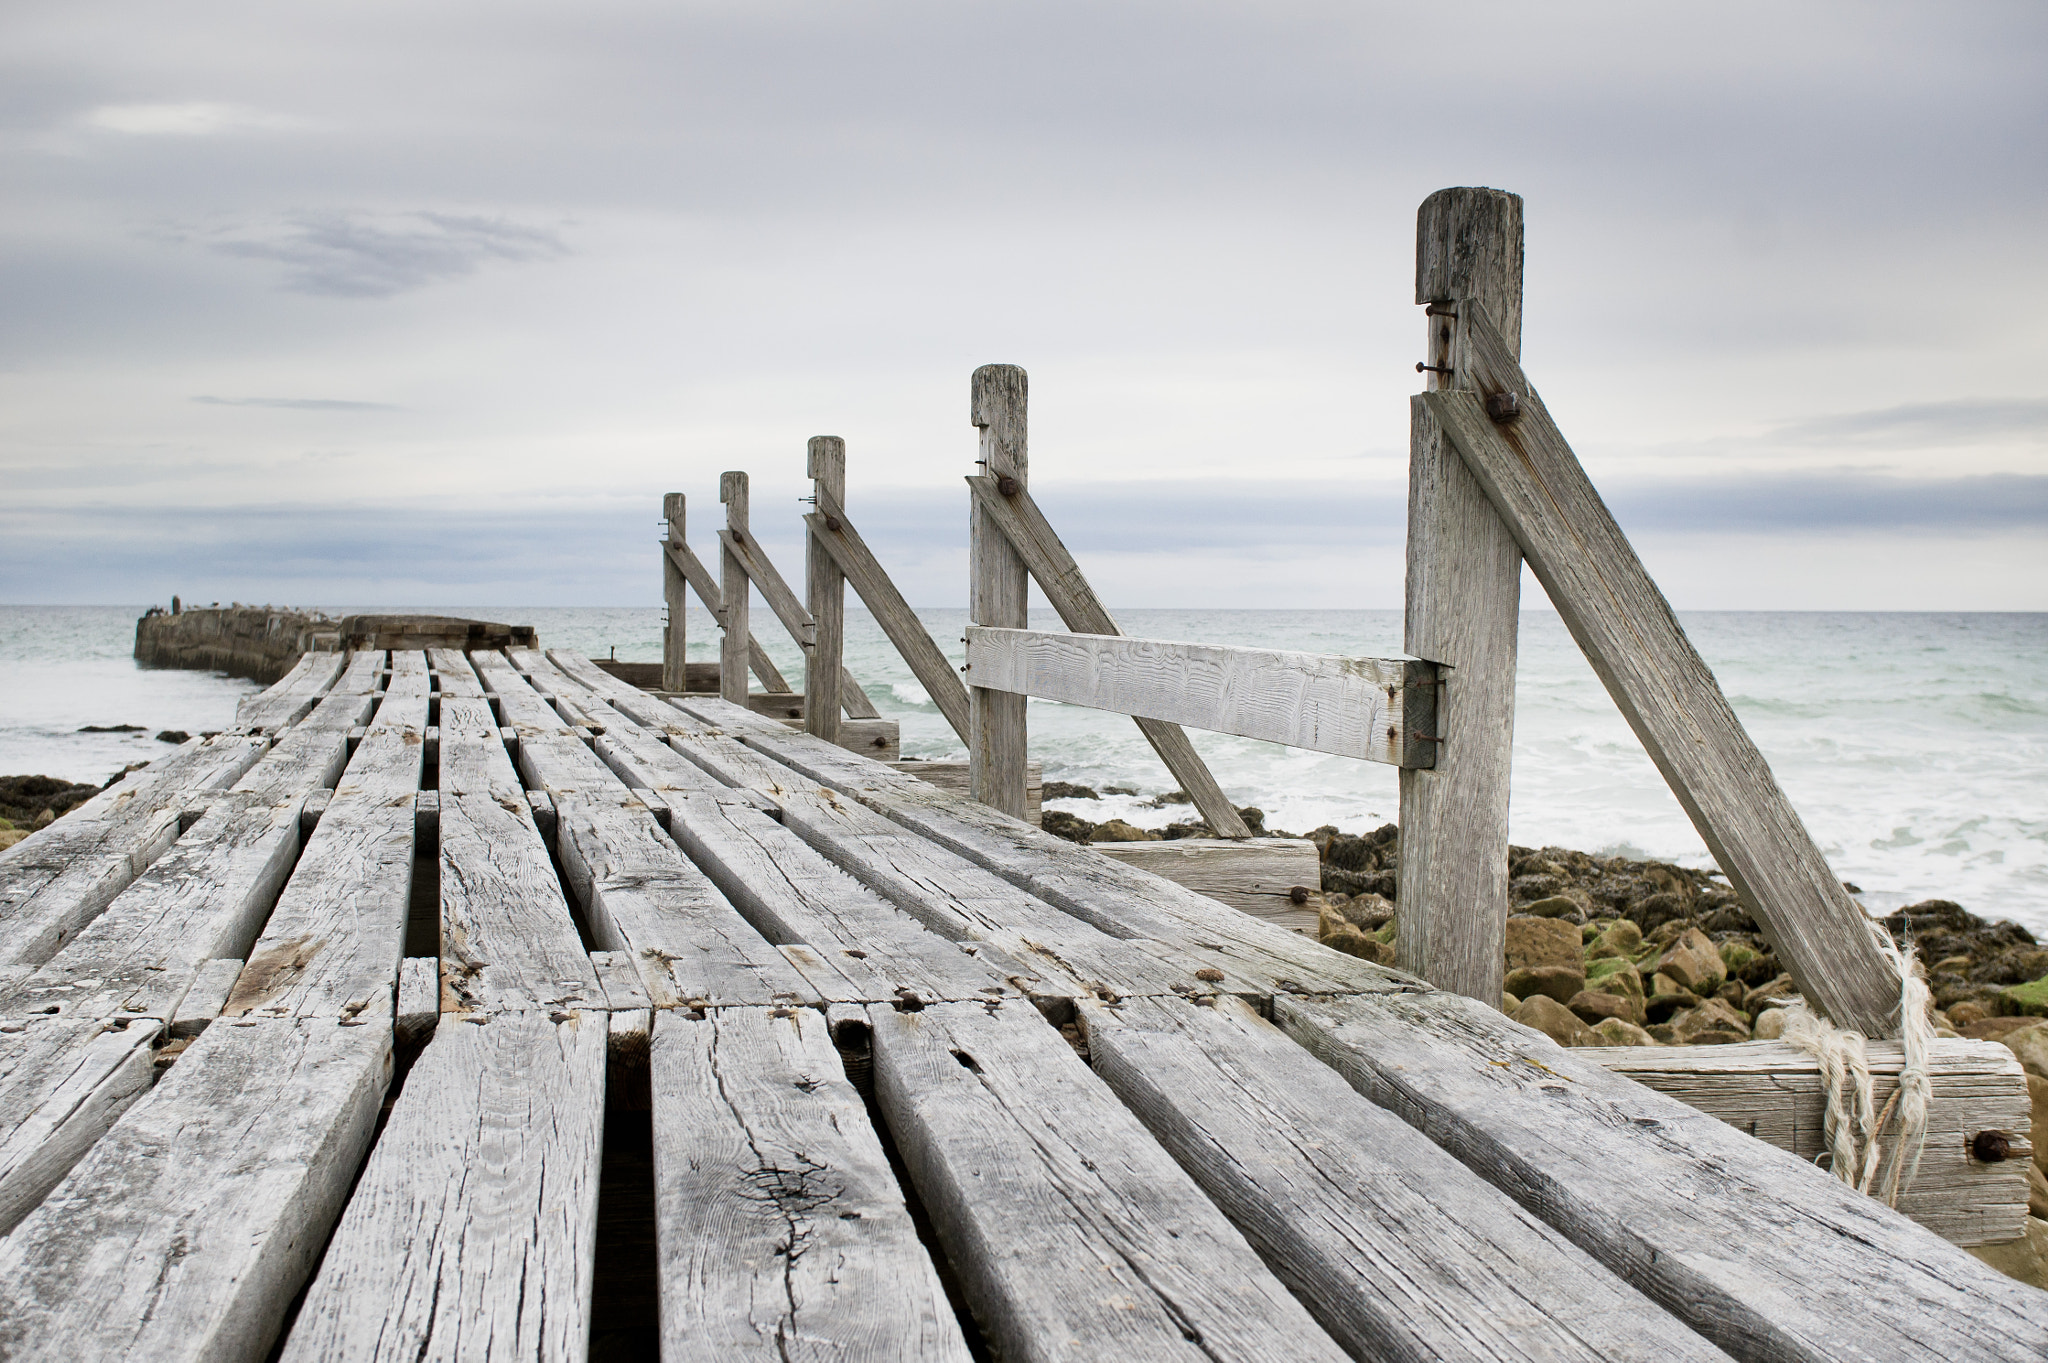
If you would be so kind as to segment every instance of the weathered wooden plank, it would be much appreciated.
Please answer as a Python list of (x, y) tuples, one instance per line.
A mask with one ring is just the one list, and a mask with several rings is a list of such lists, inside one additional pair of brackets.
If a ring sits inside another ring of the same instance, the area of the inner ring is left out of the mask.
[(969, 723), (966, 687), (861, 538), (835, 496), (820, 490), (817, 512), (804, 517), (813, 542), (822, 546), (847, 580), (851, 582), (874, 618), (964, 744)]
[(263, 691), (238, 701), (235, 727), (250, 731), (281, 728), (296, 723), (305, 716), (340, 676), (347, 660), (343, 654), (305, 653), (285, 676)]
[(764, 721), (720, 701), (689, 698), (671, 704), (819, 784), (868, 807), (1112, 936), (1146, 940), (1167, 959), (1195, 973), (1213, 969), (1234, 980), (1258, 981), (1261, 991), (1339, 992), (1411, 987), (1390, 971), (1337, 952), (1152, 875), (1003, 816), (985, 806)]
[(1079, 1011), (1093, 1069), (1232, 1220), (1329, 1333), (1355, 1357), (1394, 1360), (1723, 1359), (1727, 1357), (1393, 1115), (1350, 1090), (1344, 1080), (1239, 1000), (1223, 997), (1201, 1007), (1181, 999), (1131, 1000), (1115, 1008), (1084, 1000)]
[[(717, 581), (710, 572), (686, 545), (668, 545), (665, 550), (666, 556), (682, 572), (705, 606), (715, 619), (723, 619), (723, 597)], [(788, 693), (791, 689), (754, 636), (748, 635), (748, 663), (769, 693)]]
[(401, 1047), (424, 1042), (436, 1031), (440, 1008), (440, 963), (437, 957), (408, 957), (402, 960), (395, 1004), (395, 1043)]
[(1433, 992), (1326, 999), (1275, 998), (1273, 1019), (1368, 1098), (1398, 1115), (1704, 1336), (1740, 1359), (2037, 1359), (2048, 1346), (2048, 1294), (2023, 1286), (1804, 1161), (1601, 1067), (1585, 1051), (1568, 1051), (1473, 999)]
[(30, 1213), (127, 1107), (149, 1089), (153, 1079), (153, 1047), (164, 1029), (154, 1021), (31, 1019), (0, 1022), (0, 1237)]
[[(976, 686), (968, 677), (970, 782), (974, 798), (1016, 818), (1024, 817), (1024, 768), (1028, 758), (1026, 697)], [(1028, 479), (1027, 380), (1024, 369), (1010, 365), (984, 365), (971, 378), (971, 422), (980, 430), (980, 463), (989, 475), (1021, 489)], [(1028, 628), (1028, 574), (1022, 558), (976, 500), (969, 507), (969, 620), (976, 625), (1011, 628)]]
[[(1861, 909), (1842, 887), (1674, 615), (1597, 494), (1504, 341), (1477, 304), (1459, 304), (1457, 336), (1480, 393), (1430, 393), (1416, 399), (1442, 427), (1515, 536), (1561, 616), (1734, 887), (1800, 984), (1802, 994), (1840, 1025), (1876, 1036), (1894, 1031), (1900, 985)], [(1515, 393), (1521, 416), (1498, 427), (1488, 419), (1479, 394)]]
[(461, 650), (429, 650), (429, 658), (437, 683), (438, 729), (438, 788), (444, 791), (488, 797), (503, 802), (524, 800), (524, 792), (503, 741), (501, 728), (467, 657)]
[(502, 804), (486, 795), (444, 794), (440, 804), (440, 920), (442, 1011), (464, 1013), (601, 1008), (603, 995), (573, 921), (552, 862), (524, 802)]
[[(905, 759), (887, 762), (892, 768), (958, 794), (969, 795), (968, 762), (953, 760)], [(1043, 771), (1041, 762), (1031, 761), (1026, 766), (1026, 807), (1025, 822), (1035, 825), (1041, 823), (1043, 792)]]
[(569, 1012), (558, 1021), (539, 1013), (501, 1015), (443, 1026), (413, 1065), (335, 1231), (281, 1353), (283, 1360), (416, 1360), (424, 1358), (582, 1360), (590, 1332), (606, 1066), (605, 1013)]
[(720, 1008), (701, 1021), (666, 1012), (656, 1022), (652, 1059), (655, 1176), (664, 1360), (843, 1358), (966, 1360), (967, 1347), (859, 1097), (846, 1079), (823, 1014), (807, 1009)]
[(1148, 871), (1232, 907), (1287, 928), (1316, 927), (1316, 911), (1296, 904), (1295, 891), (1316, 892), (1320, 887), (1320, 860), (1315, 844), (1303, 839), (1265, 837), (1241, 840), (1196, 838), (1095, 845), (1093, 849), (1113, 860)]
[(1430, 665), (1409, 660), (1355, 658), (1100, 635), (968, 626), (966, 667), (975, 685), (1397, 766), (1434, 758), (1433, 751), (1418, 757), (1412, 733), (1432, 716), (1414, 713), (1417, 695), (1434, 698), (1435, 672)]
[[(841, 720), (839, 746), (877, 761), (888, 762), (901, 757), (899, 722), (894, 720), (846, 718)], [(790, 721), (791, 727), (800, 727), (797, 721)]]
[[(666, 610), (660, 684), (663, 690), (687, 691), (686, 632), (687, 585), (683, 572), (671, 555), (665, 552), (662, 558), (663, 597)], [(686, 502), (684, 493), (664, 494), (665, 544), (670, 547), (685, 546)]]
[(394, 652), (388, 686), (371, 725), (337, 784), (335, 794), (276, 904), (223, 1014), (343, 1018), (390, 1017), (408, 916), (415, 833), (414, 801), (422, 771), (430, 676), (423, 653)]
[(720, 534), (723, 550), (738, 564), (809, 659), (806, 677), (840, 677), (839, 696), (846, 713), (856, 718), (874, 719), (879, 716), (865, 692), (841, 663), (824, 664), (817, 659), (816, 648), (819, 625), (811, 612), (799, 601), (753, 537), (729, 529)]
[(1232, 1225), (1034, 1009), (938, 1004), (913, 1013), (870, 1007), (876, 1096), (903, 1159), (983, 1332), (1005, 1358), (1338, 1359), (1345, 1356), (1263, 1264)]
[[(1401, 773), (1402, 889), (1396, 955), (1405, 968), (1465, 996), (1492, 1003), (1500, 998), (1508, 901), (1506, 865), (1521, 566), (1515, 541), (1433, 421), (1420, 414), (1412, 418), (1403, 649), (1451, 668), (1430, 732), (1445, 739), (1427, 776), (1407, 767)], [(1449, 319), (1433, 314), (1450, 298), (1479, 295), (1512, 309), (1511, 344), (1519, 348), (1522, 287), (1522, 202), (1518, 195), (1482, 188), (1453, 188), (1429, 196), (1417, 212), (1416, 303), (1429, 305), (1426, 379), (1435, 387), (1471, 388), (1474, 378), (1458, 366)]]
[(201, 1034), (218, 1016), (239, 977), (244, 963), (239, 957), (210, 959), (201, 966), (170, 1019), (168, 1036), (171, 1041), (188, 1040)]
[(235, 783), (269, 748), (263, 737), (224, 735), (211, 739), (194, 739), (170, 756), (129, 777), (0, 854), (0, 968), (41, 965), (177, 840), (181, 811), (206, 802)]
[[(830, 742), (838, 741), (842, 706), (833, 702), (833, 692), (818, 685), (816, 679), (837, 676), (843, 669), (845, 579), (814, 533), (806, 535), (805, 569), (808, 612), (815, 626), (806, 671), (805, 731)], [(846, 461), (845, 441), (838, 437), (820, 436), (811, 438), (807, 447), (807, 476), (813, 480), (814, 504), (825, 494), (842, 503), (845, 495)]]
[[(1926, 1140), (1915, 1181), (1901, 1190), (1896, 1206), (1902, 1214), (1957, 1245), (2009, 1242), (2022, 1234), (2028, 1209), (2028, 1167), (2032, 1149), (2026, 1138), (2031, 1112), (2025, 1074), (2009, 1049), (1996, 1043), (1943, 1038), (1929, 1051), (1930, 1102)], [(1824, 1154), (1824, 1091), (1816, 1058), (1775, 1041), (1721, 1046), (1587, 1049), (1586, 1057), (1810, 1162)], [(1871, 1042), (1867, 1048), (1877, 1108), (1882, 1111), (1896, 1089), (1904, 1053), (1898, 1042)], [(1986, 1130), (2008, 1137), (2009, 1153), (2004, 1161), (1988, 1162), (1972, 1157), (1972, 1141)]]
[(736, 551), (744, 548), (750, 528), (748, 475), (740, 470), (720, 474), (720, 502), (726, 506), (727, 528), (720, 536), (721, 548), (720, 584), (723, 603), (721, 647), (721, 697), (744, 704), (747, 691), (747, 646), (750, 641), (750, 589), (746, 566)]
[[(1119, 635), (1121, 631), (1021, 481), (1007, 494), (998, 479), (983, 474), (967, 479), (977, 507), (1015, 548), (1069, 629), (1088, 634)], [(1135, 723), (1179, 785), (1188, 793), (1205, 819), (1225, 837), (1248, 837), (1250, 832), (1183, 731), (1163, 721), (1139, 717)]]
[(0, 1355), (19, 1360), (140, 1359), (200, 1363), (264, 1357), (296, 1292), (313, 1266), (370, 1139), (391, 1065), (391, 1028), (384, 1017), (353, 1026), (326, 1019), (249, 1019), (217, 1023), (198, 1038), (148, 1095), (130, 1107), (38, 1207), (0, 1242)]

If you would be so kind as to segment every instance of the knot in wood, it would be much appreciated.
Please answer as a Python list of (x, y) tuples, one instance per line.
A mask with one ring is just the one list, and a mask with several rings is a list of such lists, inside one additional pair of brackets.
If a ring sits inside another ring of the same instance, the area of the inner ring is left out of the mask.
[(1015, 477), (1008, 475), (1000, 475), (997, 480), (998, 491), (1005, 497), (1014, 497), (1020, 489), (1020, 485)]
[(1495, 424), (1506, 424), (1514, 421), (1520, 416), (1520, 406), (1518, 396), (1512, 392), (1505, 391), (1489, 395), (1485, 405), (1488, 416)]

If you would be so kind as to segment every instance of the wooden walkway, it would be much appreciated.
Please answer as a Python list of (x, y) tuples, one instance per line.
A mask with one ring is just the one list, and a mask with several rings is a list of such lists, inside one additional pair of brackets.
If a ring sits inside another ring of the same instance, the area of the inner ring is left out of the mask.
[(667, 1359), (2040, 1359), (2048, 1356), (2048, 1299), (1810, 1166), (1455, 995), (1345, 955), (724, 700), (665, 702), (562, 653), (429, 651), (310, 657), (215, 739), (198, 740), (0, 856), (0, 1359), (576, 1359), (593, 1336), (608, 1116), (649, 1112), (661, 1355)]

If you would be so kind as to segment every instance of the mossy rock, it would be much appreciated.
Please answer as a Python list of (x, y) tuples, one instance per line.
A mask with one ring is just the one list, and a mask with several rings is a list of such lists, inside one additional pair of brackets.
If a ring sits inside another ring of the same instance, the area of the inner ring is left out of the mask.
[(2039, 1016), (2048, 1016), (2048, 976), (2030, 982), (2005, 988), (2000, 992), (2000, 1011), (2002, 1015)]

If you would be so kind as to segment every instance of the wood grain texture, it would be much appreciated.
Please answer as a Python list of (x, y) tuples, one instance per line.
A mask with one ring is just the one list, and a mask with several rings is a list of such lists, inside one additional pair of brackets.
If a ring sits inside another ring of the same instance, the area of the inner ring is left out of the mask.
[(343, 655), (334, 653), (306, 653), (285, 676), (264, 691), (238, 701), (235, 726), (248, 732), (275, 729), (295, 724), (305, 716), (340, 675), (347, 660)]
[[(1513, 538), (1432, 420), (1412, 415), (1403, 649), (1449, 668), (1436, 709), (1437, 760), (1426, 774), (1405, 768), (1400, 778), (1400, 824), (1403, 830), (1401, 904), (1396, 946), (1401, 966), (1445, 988), (1483, 1001), (1497, 1001), (1501, 990), (1508, 898), (1506, 871), (1521, 563)], [(1482, 294), (1512, 307), (1518, 346), (1522, 273), (1522, 222), (1520, 197), (1492, 189), (1442, 190), (1423, 201), (1417, 220), (1417, 303), (1438, 304), (1450, 297)], [(1428, 363), (1453, 370), (1428, 376), (1433, 387), (1471, 387), (1471, 376), (1457, 369), (1450, 319), (1428, 315)]]
[(440, 740), (438, 747), (437, 787), (445, 792), (488, 797), (503, 802), (524, 800), (524, 792), (482, 684), (463, 651), (436, 649), (427, 651), (437, 686)]
[[(1458, 337), (1479, 392), (1426, 394), (1417, 399), (1442, 427), (1520, 544), (1563, 620), (1729, 879), (1801, 986), (1801, 993), (1840, 1025), (1877, 1037), (1894, 1031), (1900, 988), (1863, 913), (1831, 870), (1700, 656), (1601, 500), (1503, 340), (1476, 305), (1459, 305)], [(1496, 426), (1483, 413), (1483, 395), (1507, 391), (1518, 394), (1523, 415), (1509, 426)]]
[(1239, 1000), (1221, 997), (1205, 1007), (1180, 999), (1131, 1000), (1116, 1008), (1085, 1000), (1079, 1009), (1093, 1069), (1230, 1218), (1327, 1331), (1355, 1357), (1392, 1360), (1726, 1359), (1721, 1353), (1396, 1117), (1353, 1092), (1340, 1077)]
[(824, 1358), (967, 1360), (967, 1347), (859, 1096), (847, 1081), (822, 1014), (808, 1009), (733, 1008), (696, 1021), (667, 1012), (656, 1023), (652, 1060), (655, 1176), (664, 1360), (696, 1360)]
[[(838, 676), (843, 669), (845, 579), (830, 553), (819, 543), (814, 532), (805, 535), (806, 601), (814, 626), (812, 646), (806, 666), (806, 699), (804, 719), (806, 731), (827, 741), (838, 741), (841, 709), (833, 690), (819, 684), (818, 679)], [(806, 475), (812, 480), (814, 504), (826, 497), (839, 504), (845, 501), (846, 453), (843, 438), (817, 435), (808, 442)]]
[(162, 1037), (163, 1027), (154, 1021), (29, 1019), (0, 1022), (0, 1236), (4, 1236), (34, 1209), (130, 1104), (149, 1090), (154, 1078), (153, 1047)]
[[(1929, 1051), (1931, 1097), (1925, 1146), (1915, 1181), (1898, 1196), (1898, 1211), (1957, 1245), (2004, 1243), (2022, 1235), (2028, 1208), (2029, 1125), (2031, 1113), (2025, 1075), (2008, 1047), (1992, 1042), (1940, 1038)], [(1824, 1152), (1824, 1095), (1816, 1058), (1774, 1041), (1722, 1046), (1586, 1049), (1586, 1057), (1811, 1163)], [(1867, 1048), (1878, 1110), (1891, 1099), (1904, 1061), (1898, 1042), (1871, 1042)], [(2005, 1161), (1989, 1163), (1971, 1157), (1971, 1142), (1983, 1130), (2007, 1135), (2012, 1153)]]
[(1398, 766), (1419, 760), (1405, 697), (1413, 687), (1434, 690), (1436, 673), (1426, 664), (1405, 660), (1364, 659), (1101, 635), (967, 627), (967, 672), (978, 686)]
[(1244, 912), (1289, 928), (1315, 928), (1317, 917), (1315, 910), (1295, 905), (1292, 894), (1299, 887), (1316, 893), (1320, 886), (1320, 859), (1315, 845), (1305, 839), (1267, 837), (1242, 840), (1195, 838), (1093, 845), (1095, 851), (1125, 865), (1137, 867)]
[(326, 1019), (252, 1019), (218, 1022), (198, 1038), (149, 1094), (129, 1108), (41, 1204), (0, 1242), (0, 1354), (12, 1360), (151, 1359), (169, 1363), (264, 1359), (338, 1212), (369, 1142), (391, 1066), (391, 1028), (386, 1019), (351, 1028)]
[[(670, 544), (665, 549), (665, 557), (681, 571), (714, 619), (723, 619), (723, 595), (715, 578), (687, 546)], [(768, 692), (787, 693), (792, 690), (753, 635), (749, 634), (747, 643), (749, 664)]]
[(1036, 1011), (1026, 1006), (938, 1005), (913, 1013), (870, 1007), (876, 1099), (980, 1327), (1005, 1359), (1342, 1359), (1345, 1355), (1262, 1263), (1233, 1226)]
[[(985, 474), (967, 479), (977, 510), (1009, 541), (1070, 631), (1100, 635), (1121, 635), (1121, 631), (1021, 481), (1014, 494), (1004, 495), (996, 478)], [(1142, 717), (1135, 722), (1182, 790), (1188, 792), (1209, 825), (1225, 837), (1249, 837), (1250, 831), (1178, 725)]]
[[(683, 572), (670, 552), (664, 552), (661, 565), (663, 596), (667, 619), (663, 641), (662, 688), (675, 691), (687, 690), (686, 642), (687, 584)], [(669, 549), (686, 545), (686, 501), (684, 493), (664, 494), (663, 509), (665, 544)]]
[(750, 586), (745, 562), (735, 554), (735, 531), (743, 544), (749, 530), (749, 500), (748, 477), (744, 472), (730, 471), (720, 475), (720, 500), (726, 509), (727, 529), (720, 534), (721, 558), (720, 588), (723, 606), (721, 617), (721, 698), (744, 704), (747, 692), (748, 646), (750, 642)]
[(423, 765), (429, 674), (424, 653), (393, 653), (390, 679), (373, 721), (336, 786), (334, 796), (274, 908), (223, 1013), (390, 1021), (408, 914), (415, 835), (414, 805)]
[(1275, 998), (1273, 1019), (1369, 1099), (1395, 1113), (1712, 1342), (1744, 1359), (2037, 1359), (2048, 1346), (2048, 1295), (2019, 1284), (1808, 1163), (1603, 1068), (1584, 1051), (1569, 1051), (1473, 1000), (1433, 992), (1327, 999)]
[[(894, 769), (961, 795), (971, 795), (968, 764), (964, 761), (916, 759), (888, 762)], [(1025, 822), (1034, 825), (1042, 823), (1043, 771), (1041, 762), (1031, 761), (1026, 766), (1026, 807)]]
[(168, 1034), (170, 1040), (188, 1040), (202, 1033), (218, 1016), (239, 977), (244, 962), (238, 956), (211, 959), (203, 964), (170, 1019)]
[(603, 996), (565, 900), (553, 863), (524, 801), (500, 803), (487, 795), (444, 795), (441, 804), (439, 846), (442, 1011), (499, 1013), (526, 1010), (575, 1010), (601, 1007)]
[[(801, 604), (759, 544), (750, 535), (743, 544), (729, 530), (720, 533), (724, 552), (737, 562), (810, 661), (807, 676), (839, 676), (839, 699), (846, 713), (856, 718), (874, 719), (879, 716), (862, 687), (842, 665), (825, 668), (815, 662), (814, 653), (818, 624), (810, 610)], [(841, 619), (843, 631), (843, 601)]]
[[(969, 676), (969, 752), (971, 792), (976, 799), (1018, 819), (1024, 816), (1024, 772), (1028, 757), (1026, 697), (975, 686)], [(1024, 369), (1009, 365), (984, 365), (971, 378), (971, 421), (980, 431), (978, 462), (989, 477), (1012, 480), (1020, 488), (1028, 482), (1027, 379)], [(1028, 575), (1023, 560), (977, 500), (969, 508), (969, 622), (1003, 628), (1028, 628)]]
[(584, 1359), (589, 1338), (606, 1065), (606, 1014), (571, 1012), (558, 1021), (533, 1013), (447, 1023), (414, 1063), (330, 1242), (281, 1353), (282, 1360), (389, 1360), (406, 1363), (425, 1358), (571, 1361)]
[[(804, 517), (811, 539), (829, 553), (840, 572), (850, 581), (875, 620), (964, 744), (968, 729), (968, 700), (965, 685), (859, 535), (841, 504), (828, 492), (819, 491), (818, 511)], [(835, 529), (827, 519), (838, 520)]]
[(1318, 993), (1413, 987), (1394, 972), (1333, 951), (1316, 942), (1230, 908), (1161, 878), (1011, 819), (983, 805), (769, 723), (721, 702), (689, 699), (677, 707), (837, 794), (858, 802), (1109, 935), (1141, 941), (1186, 971), (1215, 970), (1262, 996), (1277, 990)]
[(232, 786), (268, 750), (268, 741), (259, 737), (225, 735), (212, 739), (195, 739), (147, 769), (135, 773), (0, 854), (0, 967), (37, 966), (46, 961), (177, 840), (180, 813)]

